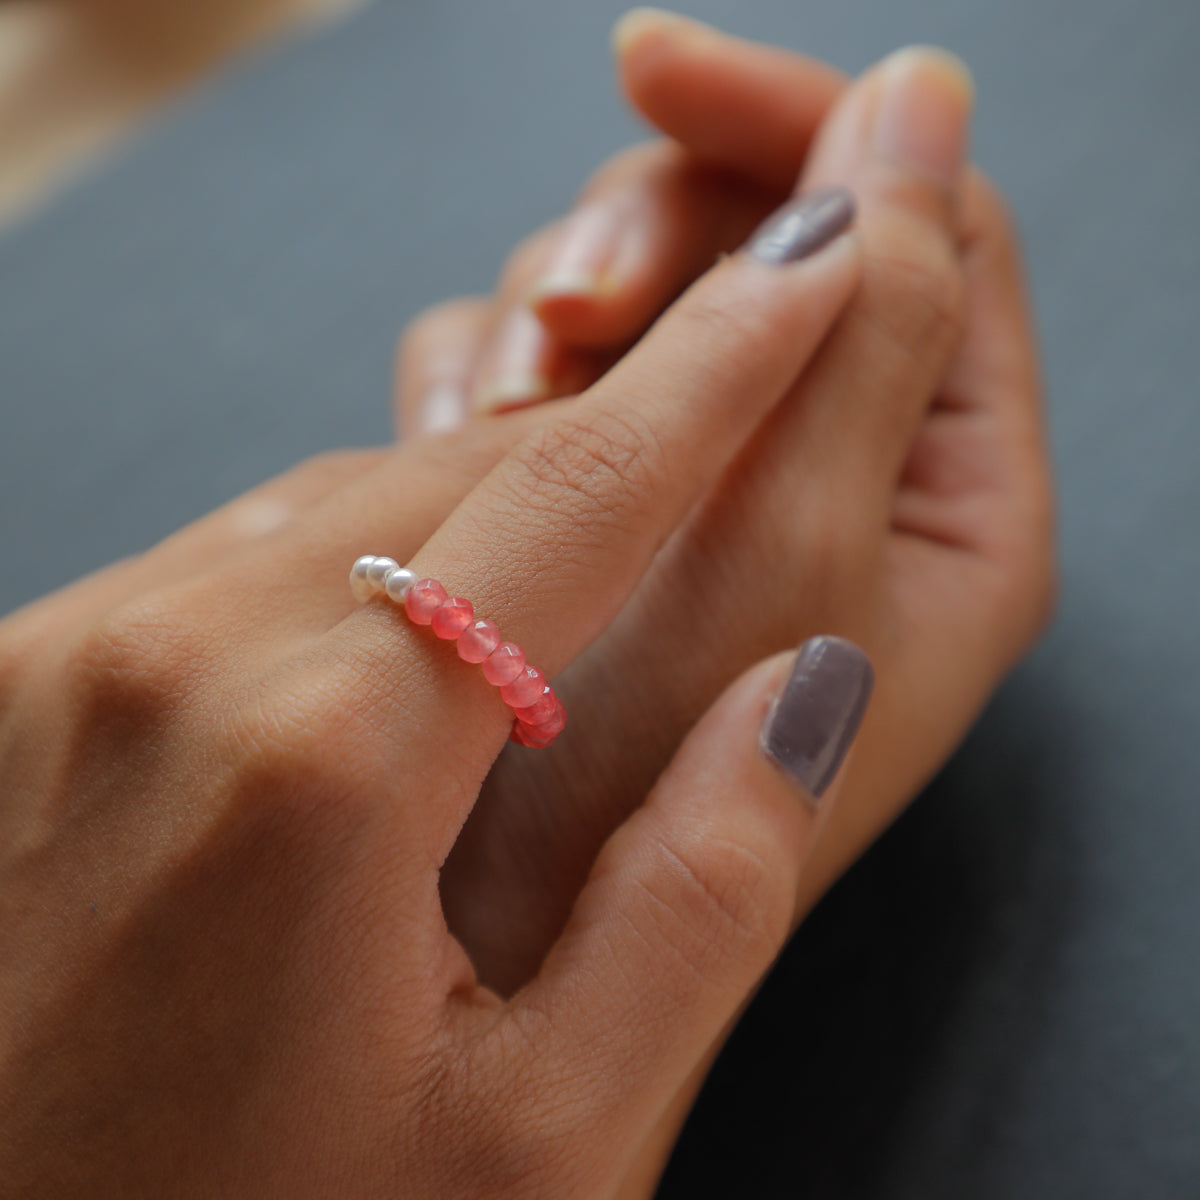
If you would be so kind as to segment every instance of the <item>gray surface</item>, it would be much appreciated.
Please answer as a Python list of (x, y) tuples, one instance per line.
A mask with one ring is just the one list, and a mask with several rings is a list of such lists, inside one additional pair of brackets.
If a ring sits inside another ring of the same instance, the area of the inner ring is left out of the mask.
[[(981, 89), (978, 155), (1009, 189), (1026, 226), (1047, 351), (1063, 499), (1064, 602), (1055, 632), (1002, 694), (945, 776), (837, 891), (801, 933), (735, 1038), (692, 1120), (663, 1189), (663, 1196), (1194, 1197), (1200, 1194), (1200, 805), (1200, 641), (1194, 627), (1199, 578), (1200, 238), (1197, 233), (1200, 6), (1193, 0), (1127, 6), (1113, 0), (1018, 0), (988, 5), (932, 0), (713, 0), (691, 8), (741, 32), (806, 48), (855, 70), (900, 41), (942, 41), (975, 64)], [(249, 64), (173, 115), (120, 162), (0, 244), (0, 610), (150, 540), (311, 450), (384, 438), (391, 343), (404, 318), (441, 295), (487, 285), (507, 246), (566, 201), (582, 172), (631, 133), (611, 90), (603, 38), (616, 4), (553, 0), (399, 5), (386, 0), (343, 30)]]

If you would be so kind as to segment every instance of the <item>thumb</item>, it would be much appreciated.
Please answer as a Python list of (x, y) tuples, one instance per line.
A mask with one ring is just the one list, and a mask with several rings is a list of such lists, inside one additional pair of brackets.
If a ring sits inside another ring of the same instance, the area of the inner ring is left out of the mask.
[(806, 642), (797, 653), (764, 661), (737, 680), (694, 728), (644, 804), (605, 844), (568, 923), (536, 980), (513, 1000), (513, 1014), (525, 1024), (533, 1017), (541, 1032), (548, 1093), (560, 1095), (587, 1079), (589, 1095), (576, 1097), (591, 1123), (622, 1125), (623, 1143), (633, 1145), (696, 1067), (775, 959), (791, 930), (804, 862), (840, 785), (840, 768), (863, 718), (873, 683), (872, 667), (858, 646), (823, 636)]

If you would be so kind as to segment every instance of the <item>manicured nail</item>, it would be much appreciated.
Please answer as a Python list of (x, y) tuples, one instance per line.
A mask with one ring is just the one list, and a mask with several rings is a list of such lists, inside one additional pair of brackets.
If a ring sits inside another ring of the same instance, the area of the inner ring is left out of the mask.
[(790, 201), (769, 217), (750, 238), (747, 244), (748, 253), (759, 261), (775, 265), (787, 264), (810, 256), (831, 242), (852, 224), (856, 212), (852, 194), (844, 188), (830, 187), (818, 189)]
[(708, 27), (697, 21), (666, 10), (650, 7), (639, 7), (628, 11), (616, 21), (612, 29), (611, 38), (613, 50), (618, 57), (624, 54), (647, 32), (669, 28), (673, 33), (696, 31), (703, 33)]
[(467, 410), (467, 395), (462, 385), (452, 381), (436, 381), (430, 384), (417, 403), (414, 434), (431, 435), (451, 432), (459, 428), (465, 423)]
[(900, 166), (945, 183), (953, 183), (966, 160), (974, 86), (970, 72), (962, 61), (945, 50), (914, 46), (892, 55), (882, 66), (881, 95), (875, 119), (875, 143), (878, 153)]
[(543, 326), (534, 313), (522, 305), (512, 310), (502, 321), (495, 334), (493, 343), (480, 367), (474, 398), (474, 407), (480, 414), (497, 413), (548, 398), (550, 385), (545, 363), (550, 341)]
[(816, 637), (804, 643), (799, 650), (789, 678), (773, 704), (762, 729), (760, 743), (765, 754), (800, 785), (815, 800), (820, 798), (835, 778), (853, 742), (866, 711), (875, 678), (867, 655), (853, 643), (836, 637)]

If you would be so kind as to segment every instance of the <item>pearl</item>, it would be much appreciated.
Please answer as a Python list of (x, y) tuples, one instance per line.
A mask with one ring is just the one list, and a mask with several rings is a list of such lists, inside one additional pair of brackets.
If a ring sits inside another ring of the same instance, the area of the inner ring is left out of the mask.
[(393, 570), (397, 569), (399, 565), (396, 560), (385, 556), (375, 558), (367, 569), (367, 578), (372, 587), (373, 591), (378, 592), (383, 590), (386, 577)]
[(355, 600), (361, 603), (369, 599), (372, 595), (374, 590), (368, 578), (368, 571), (376, 560), (376, 556), (370, 555), (364, 555), (356, 560), (351, 570), (349, 579), (351, 591)]
[(384, 581), (384, 589), (389, 598), (398, 603), (403, 603), (409, 589), (416, 581), (417, 577), (412, 570), (401, 567), (396, 567), (388, 572)]

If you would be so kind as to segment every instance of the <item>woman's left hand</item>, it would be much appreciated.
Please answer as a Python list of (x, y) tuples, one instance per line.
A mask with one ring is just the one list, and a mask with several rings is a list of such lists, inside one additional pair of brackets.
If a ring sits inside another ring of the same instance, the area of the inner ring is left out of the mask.
[[(797, 263), (739, 253), (705, 275), (621, 365), (573, 405), (456, 438), (449, 462), (421, 447), (306, 464), (153, 549), (0, 621), (0, 1191), (7, 1197), (219, 1196), (614, 1197), (660, 1117), (777, 954), (792, 922), (803, 861), (870, 692), (870, 669), (860, 650), (829, 638), (756, 665), (717, 700), (633, 816), (607, 837), (567, 925), (535, 977), (508, 1000), (486, 986), (443, 918), (443, 865), (508, 734), (512, 715), (477, 669), (382, 597), (357, 608), (346, 575), (360, 551), (390, 551), (466, 595), (555, 675), (620, 613), (657, 551), (800, 374), (858, 280), (857, 243), (851, 234)], [(556, 846), (530, 842), (522, 852), (549, 867)]]

